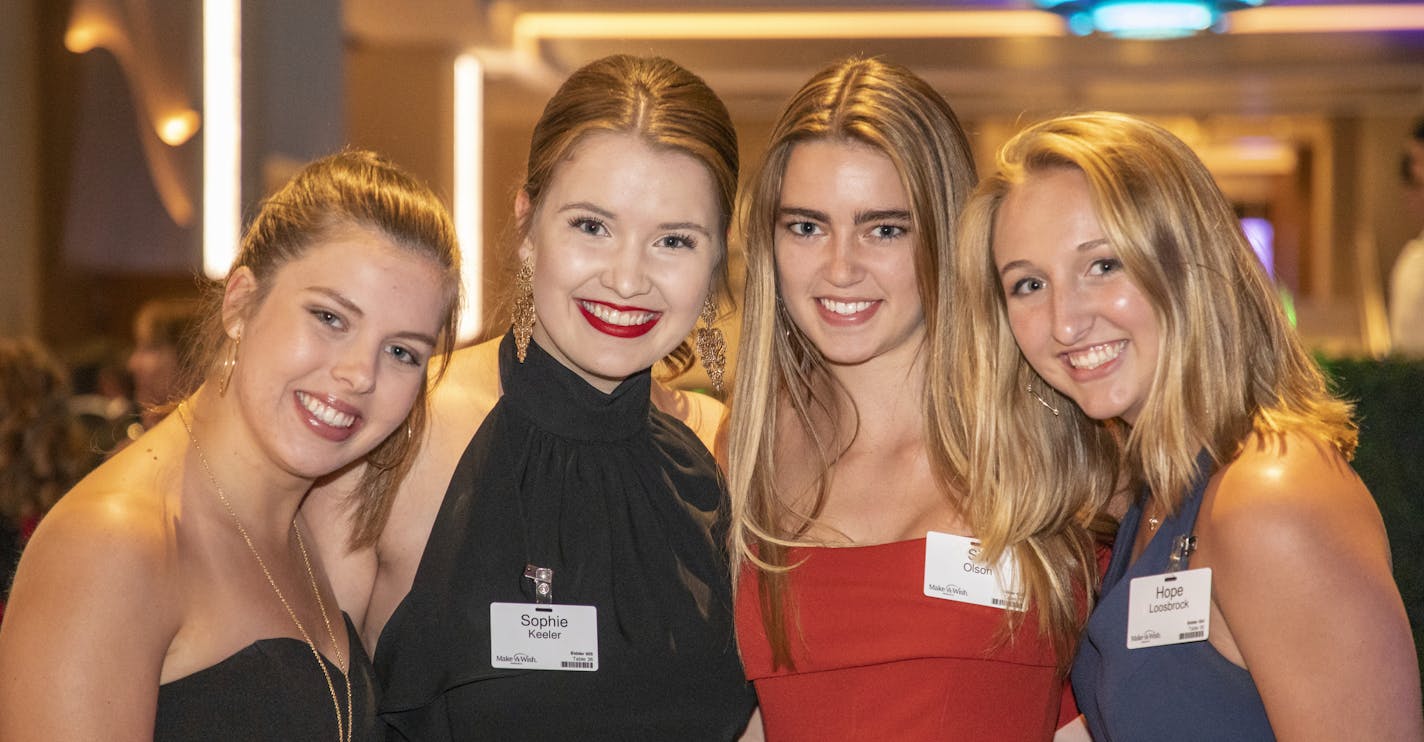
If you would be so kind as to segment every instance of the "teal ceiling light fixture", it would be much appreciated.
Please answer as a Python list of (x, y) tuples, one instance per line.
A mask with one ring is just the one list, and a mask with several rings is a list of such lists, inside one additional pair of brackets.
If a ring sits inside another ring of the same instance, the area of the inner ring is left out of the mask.
[(1224, 14), (1230, 11), (1263, 5), (1265, 0), (1035, 0), (1036, 6), (1065, 17), (1070, 32), (1076, 35), (1087, 35), (1097, 32), (1121, 38), (1148, 39), (1165, 39), (1189, 36), (1218, 26)]

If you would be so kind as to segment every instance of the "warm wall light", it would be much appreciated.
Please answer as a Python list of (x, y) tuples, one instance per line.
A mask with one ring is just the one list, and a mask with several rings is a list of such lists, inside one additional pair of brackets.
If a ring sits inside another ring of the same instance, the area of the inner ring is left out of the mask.
[(940, 11), (816, 11), (772, 12), (596, 12), (584, 13), (534, 12), (520, 14), (513, 23), (513, 47), (530, 58), (538, 56), (540, 40), (548, 38), (605, 39), (827, 39), (856, 38), (947, 38), (1063, 36), (1061, 23), (1048, 14), (1030, 10)]
[(240, 55), (241, 23), (240, 0), (203, 0), (203, 108), (205, 124), (203, 147), (203, 269), (208, 278), (219, 279), (225, 276), (236, 254), (240, 228), (241, 168), (241, 68)]
[(1368, 32), (1398, 30), (1424, 30), (1424, 4), (1390, 4), (1378, 3), (1356, 5), (1283, 6), (1254, 8), (1233, 13), (1229, 18), (1228, 33), (1301, 33)]
[(482, 321), (483, 226), (482, 199), (484, 104), (484, 68), (479, 58), (473, 53), (465, 53), (456, 58), (454, 65), (454, 220), (462, 252), (462, 285), (464, 300), (459, 327), (459, 338), (461, 342), (473, 339), (478, 332)]
[(140, 124), (139, 139), (154, 187), (165, 210), (177, 225), (188, 226), (193, 221), (196, 185), (189, 175), (183, 158), (173, 150), (187, 141), (199, 127), (199, 114), (192, 109), (186, 92), (188, 84), (179, 66), (171, 63), (172, 50), (153, 34), (152, 16), (157, 12), (152, 3), (142, 0), (129, 0), (120, 7), (117, 0), (74, 0), (64, 38), (65, 48), (79, 55), (103, 48), (112, 55), (128, 85)]
[(188, 141), (197, 130), (200, 120), (198, 112), (190, 110), (184, 110), (177, 113), (167, 115), (160, 119), (156, 127), (156, 131), (161, 140), (171, 146), (179, 146)]

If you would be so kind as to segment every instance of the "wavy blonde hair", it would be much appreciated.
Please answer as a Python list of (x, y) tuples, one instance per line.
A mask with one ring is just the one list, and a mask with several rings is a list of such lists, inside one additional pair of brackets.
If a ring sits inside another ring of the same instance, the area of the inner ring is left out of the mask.
[[(935, 477), (993, 554), (1011, 548), (1018, 557), (1029, 590), (1065, 667), (1078, 626), (1083, 579), (1073, 580), (1091, 563), (1092, 545), (1070, 516), (1051, 520), (1055, 528), (1007, 529), (995, 524), (1023, 520), (1019, 500), (987, 497), (983, 503), (963, 500), (962, 401), (953, 394), (950, 370), (961, 362), (947, 335), (959, 302), (951, 300), (951, 272), (958, 215), (976, 180), (975, 168), (967, 139), (952, 109), (937, 92), (908, 69), (879, 59), (849, 58), (820, 71), (791, 99), (775, 128), (762, 166), (744, 193), (741, 212), (747, 252), (747, 284), (744, 320), (729, 436), (729, 482), (733, 511), (731, 544), (736, 571), (751, 563), (759, 570), (758, 597), (775, 667), (794, 667), (788, 636), (788, 583), (794, 574), (787, 553), (815, 525), (825, 505), (831, 468), (840, 452), (818, 436), (812, 418), (855, 419), (855, 409), (837, 409), (835, 384), (820, 353), (791, 320), (778, 298), (773, 236), (783, 177), (793, 147), (807, 141), (845, 141), (870, 146), (891, 159), (909, 196), (916, 247), (914, 260), (919, 294), (925, 315), (927, 396), (925, 437)], [(774, 439), (779, 425), (797, 425), (812, 443), (820, 466), (816, 497), (807, 513), (787, 508), (775, 485)], [(791, 409), (792, 420), (778, 421), (778, 405)], [(1006, 628), (1011, 628), (1019, 615), (1009, 613)]]
[[(1239, 226), (1235, 213), (1203, 164), (1185, 144), (1161, 126), (1121, 114), (1098, 112), (1060, 117), (1026, 128), (999, 151), (996, 174), (984, 178), (964, 214), (955, 287), (960, 304), (953, 331), (964, 361), (956, 370), (955, 389), (981, 408), (969, 429), (969, 493), (996, 493), (1028, 503), (1055, 503), (1098, 510), (1118, 485), (1117, 472), (1142, 485), (1166, 512), (1175, 512), (1197, 472), (1196, 455), (1205, 449), (1218, 465), (1233, 460), (1253, 431), (1268, 435), (1299, 430), (1328, 443), (1349, 459), (1357, 443), (1350, 405), (1330, 395), (1324, 378), (1286, 318), (1273, 286)], [(995, 223), (1001, 204), (1013, 188), (1040, 173), (1065, 168), (1079, 170), (1087, 179), (1097, 219), (1128, 275), (1150, 302), (1160, 327), (1157, 365), (1144, 406), (1131, 430), (1117, 421), (1094, 421), (1039, 377), (1020, 353), (1009, 326), (1004, 297), (992, 251)], [(1055, 418), (1023, 391), (1028, 383), (1063, 415)]]

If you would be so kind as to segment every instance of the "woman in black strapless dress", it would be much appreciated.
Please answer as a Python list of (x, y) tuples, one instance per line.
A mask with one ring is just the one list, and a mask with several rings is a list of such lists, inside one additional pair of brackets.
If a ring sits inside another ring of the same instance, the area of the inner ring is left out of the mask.
[(441, 357), (454, 338), (459, 262), (451, 220), (433, 192), (372, 153), (346, 152), (312, 163), (262, 206), (223, 287), (215, 285), (191, 364), (202, 385), (169, 416), (78, 484), (44, 519), (22, 558), (0, 640), (0, 740), (293, 740), (323, 742), (374, 739), (374, 694), (370, 662), (352, 625), (338, 607), (299, 505), (315, 480), (361, 459), (373, 463), (359, 489), (366, 507), (380, 508), (423, 426), (427, 359)]

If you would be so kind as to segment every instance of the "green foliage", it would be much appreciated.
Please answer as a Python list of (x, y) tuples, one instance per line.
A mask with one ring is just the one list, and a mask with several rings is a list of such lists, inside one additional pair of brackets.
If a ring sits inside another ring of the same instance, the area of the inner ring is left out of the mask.
[(1360, 426), (1360, 443), (1353, 465), (1377, 501), (1387, 529), (1393, 557), (1394, 574), (1410, 618), (1416, 648), (1424, 668), (1424, 360), (1393, 358), (1383, 360), (1319, 358), (1321, 366), (1333, 380), (1337, 393), (1356, 404), (1356, 416)]

